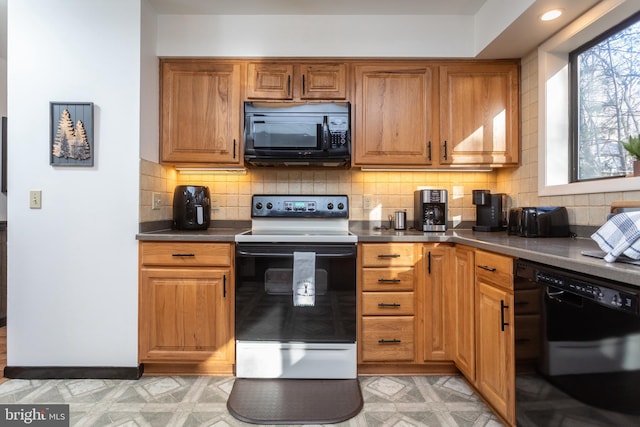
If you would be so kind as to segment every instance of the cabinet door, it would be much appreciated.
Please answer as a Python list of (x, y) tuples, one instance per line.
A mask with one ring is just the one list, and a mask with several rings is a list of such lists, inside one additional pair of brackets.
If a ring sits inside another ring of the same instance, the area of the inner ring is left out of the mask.
[(218, 361), (233, 363), (233, 354), (231, 306), (233, 302), (232, 287), (229, 282), (231, 277), (229, 270), (200, 268), (185, 269), (167, 268), (142, 268), (141, 273), (140, 310), (140, 340), (139, 356), (141, 361), (192, 362)]
[(440, 163), (455, 165), (517, 165), (519, 160), (519, 66), (515, 63), (503, 64), (478, 64), (448, 65), (440, 67)]
[(288, 100), (293, 98), (293, 65), (286, 63), (249, 63), (247, 67), (247, 97), (251, 99), (267, 99)]
[(450, 267), (452, 251), (452, 247), (439, 244), (430, 244), (423, 247), (423, 259), (424, 267), (423, 284), (424, 294), (422, 299), (423, 303), (424, 335), (424, 361), (441, 360), (452, 360), (451, 348), (453, 344), (451, 332), (451, 316), (453, 303), (450, 290), (455, 282), (455, 277)]
[(356, 67), (356, 88), (354, 113), (355, 117), (355, 131), (354, 156), (356, 165), (430, 165), (433, 159), (437, 159), (437, 96), (434, 83), (436, 72), (431, 67), (418, 65), (408, 66), (383, 66), (363, 65)]
[(514, 322), (513, 309), (513, 293), (497, 287), (479, 277), (476, 284), (477, 370), (477, 387), (483, 396), (511, 425), (515, 425), (515, 387), (514, 340), (513, 328)]
[(475, 302), (474, 249), (457, 244), (455, 251), (454, 261), (455, 283), (453, 290), (454, 298), (453, 333), (456, 339), (456, 344), (454, 350), (454, 360), (457, 367), (471, 382), (475, 383)]
[(240, 119), (241, 115), (240, 78), (240, 65), (227, 63), (183, 61), (161, 61), (161, 161), (166, 163), (189, 164), (203, 164), (207, 163), (237, 165), (241, 163), (240, 146)]
[(346, 99), (346, 85), (347, 77), (345, 64), (300, 64), (300, 97), (303, 99)]

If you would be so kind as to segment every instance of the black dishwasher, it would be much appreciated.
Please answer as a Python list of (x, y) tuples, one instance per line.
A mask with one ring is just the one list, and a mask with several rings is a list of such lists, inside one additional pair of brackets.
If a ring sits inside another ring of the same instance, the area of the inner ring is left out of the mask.
[(541, 288), (540, 350), (537, 363), (539, 377), (578, 402), (571, 421), (580, 421), (585, 425), (640, 425), (640, 319), (639, 302), (640, 288), (546, 265), (522, 260), (517, 260), (515, 269), (517, 278), (537, 283)]

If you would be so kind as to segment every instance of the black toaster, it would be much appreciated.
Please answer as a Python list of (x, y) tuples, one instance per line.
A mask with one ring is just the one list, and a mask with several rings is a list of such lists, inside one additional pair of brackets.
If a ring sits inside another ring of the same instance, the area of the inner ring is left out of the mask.
[(567, 211), (565, 207), (549, 206), (551, 207), (524, 207), (512, 208), (509, 210), (508, 223), (508, 235), (518, 235), (524, 237), (568, 237), (570, 234)]

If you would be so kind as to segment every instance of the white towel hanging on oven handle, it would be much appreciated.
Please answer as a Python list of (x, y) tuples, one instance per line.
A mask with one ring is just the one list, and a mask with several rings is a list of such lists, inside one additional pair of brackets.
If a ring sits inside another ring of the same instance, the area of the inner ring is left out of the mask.
[(315, 306), (315, 262), (316, 256), (315, 252), (293, 252), (293, 278), (292, 282), (293, 294), (293, 306)]

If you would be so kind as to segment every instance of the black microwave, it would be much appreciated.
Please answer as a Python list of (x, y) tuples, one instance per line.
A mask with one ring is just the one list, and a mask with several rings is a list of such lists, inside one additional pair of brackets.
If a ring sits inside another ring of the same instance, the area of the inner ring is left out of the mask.
[(351, 158), (350, 103), (290, 103), (244, 102), (245, 121), (244, 126), (244, 158), (246, 166), (292, 166), (349, 167)]

